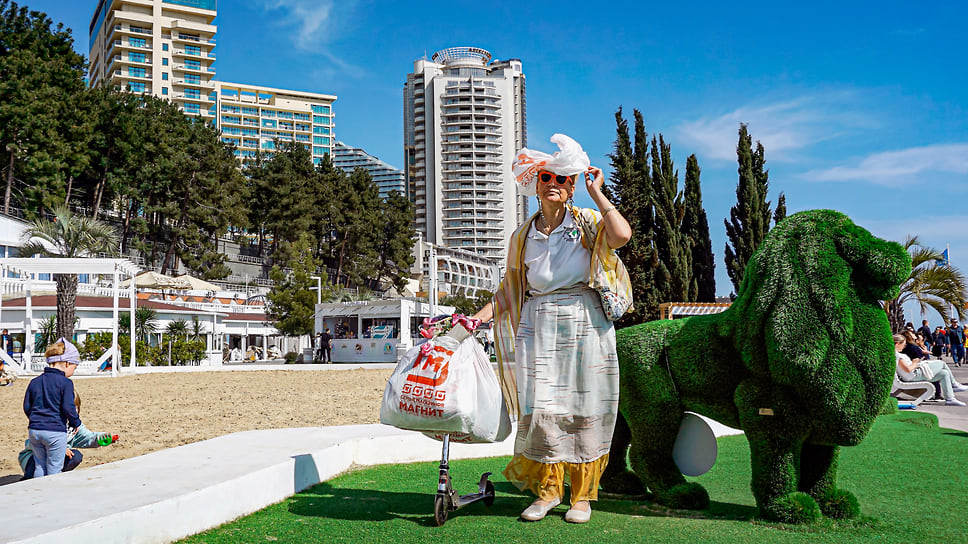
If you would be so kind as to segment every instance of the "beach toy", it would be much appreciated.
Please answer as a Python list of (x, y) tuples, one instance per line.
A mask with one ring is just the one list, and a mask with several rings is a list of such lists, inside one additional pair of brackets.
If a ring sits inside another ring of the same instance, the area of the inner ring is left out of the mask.
[(106, 434), (97, 439), (97, 443), (101, 446), (106, 446), (110, 445), (118, 440), (119, 435), (115, 434), (114, 435)]

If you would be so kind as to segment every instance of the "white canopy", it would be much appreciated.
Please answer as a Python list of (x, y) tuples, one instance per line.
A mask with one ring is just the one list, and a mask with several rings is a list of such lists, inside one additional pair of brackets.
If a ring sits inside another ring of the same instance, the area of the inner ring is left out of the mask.
[[(25, 336), (26, 342), (24, 354), (25, 368), (29, 368), (34, 344), (34, 336), (32, 330), (31, 305), (33, 276), (37, 274), (97, 274), (113, 276), (113, 316), (112, 347), (114, 351), (112, 365), (112, 375), (116, 376), (121, 363), (117, 344), (118, 322), (119, 281), (122, 276), (135, 277), (140, 269), (128, 259), (44, 257), (45, 258), (0, 258), (0, 282), (4, 288), (0, 290), (5, 293), (12, 282), (23, 282), (26, 293)], [(134, 323), (135, 301), (135, 290), (132, 286), (129, 290), (131, 322)], [(131, 334), (130, 365), (135, 367), (135, 335)], [(7, 270), (13, 273), (21, 275), (20, 279), (7, 279)], [(2, 312), (2, 297), (0, 297), (0, 312)], [(2, 355), (6, 361), (7, 354), (3, 351)]]
[(174, 278), (174, 280), (190, 285), (190, 289), (196, 290), (213, 291), (218, 291), (222, 289), (220, 287), (207, 281), (186, 274)]

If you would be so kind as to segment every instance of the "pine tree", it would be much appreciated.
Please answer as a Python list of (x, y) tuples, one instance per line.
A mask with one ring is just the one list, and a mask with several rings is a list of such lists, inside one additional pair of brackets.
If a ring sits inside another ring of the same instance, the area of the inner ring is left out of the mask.
[(724, 220), (728, 240), (725, 249), (725, 261), (727, 273), (734, 287), (735, 292), (738, 292), (747, 263), (769, 231), (771, 215), (770, 204), (766, 199), (768, 187), (768, 173), (765, 169), (765, 152), (763, 147), (758, 141), (755, 153), (752, 147), (752, 141), (745, 124), (740, 124), (739, 141), (737, 147), (738, 169), (739, 179), (736, 190), (737, 202), (730, 210), (730, 219)]
[(77, 157), (74, 130), (75, 96), (84, 91), (83, 72), (85, 58), (73, 51), (73, 39), (69, 31), (60, 24), (53, 28), (52, 21), (44, 14), (5, 0), (0, 0), (0, 169), (5, 170), (2, 209), (6, 214), (15, 200), (19, 200), (29, 217), (64, 202), (68, 178), (72, 169), (69, 161)]
[[(273, 321), (275, 327), (284, 334), (296, 336), (312, 333), (314, 325), (315, 305), (318, 296), (309, 287), (317, 287), (317, 281), (311, 277), (318, 274), (319, 264), (313, 257), (312, 250), (314, 243), (308, 233), (301, 233), (295, 241), (284, 241), (279, 244), (277, 250), (277, 260), (291, 270), (288, 274), (279, 264), (274, 265), (269, 275), (275, 284), (267, 295), (266, 315)], [(326, 298), (325, 292), (319, 296)]]
[(414, 221), (415, 211), (413, 203), (403, 194), (393, 190), (381, 203), (379, 207), (381, 232), (378, 241), (377, 252), (379, 261), (377, 277), (381, 279), (389, 279), (398, 290), (403, 289), (410, 274), (410, 269), (416, 260), (412, 250), (417, 238)]
[(707, 216), (702, 203), (700, 176), (701, 171), (695, 155), (690, 155), (687, 160), (684, 191), (685, 197), (685, 213), (683, 217), (682, 230), (689, 248), (692, 266), (687, 301), (704, 302), (715, 302), (715, 263), (712, 251)]

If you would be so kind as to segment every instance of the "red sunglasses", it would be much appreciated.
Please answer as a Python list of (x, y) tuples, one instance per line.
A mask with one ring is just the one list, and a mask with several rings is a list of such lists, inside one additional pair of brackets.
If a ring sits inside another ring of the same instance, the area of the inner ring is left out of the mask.
[(548, 172), (542, 172), (539, 178), (541, 182), (546, 183), (550, 182), (554, 179), (558, 184), (563, 185), (572, 181), (570, 176), (559, 175), (555, 175)]

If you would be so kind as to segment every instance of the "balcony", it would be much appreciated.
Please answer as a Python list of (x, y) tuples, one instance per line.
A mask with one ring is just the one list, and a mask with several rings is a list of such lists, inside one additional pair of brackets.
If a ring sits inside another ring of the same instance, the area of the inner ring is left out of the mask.
[(205, 103), (209, 101), (209, 97), (204, 95), (195, 95), (183, 93), (174, 93), (174, 98), (188, 102), (199, 103)]
[(184, 64), (176, 64), (172, 66), (173, 71), (182, 71), (194, 73), (203, 73), (214, 72), (214, 68), (203, 66), (196, 67)]
[(147, 50), (151, 50), (152, 46), (149, 42), (144, 45), (134, 45), (130, 43), (126, 40), (115, 40), (112, 47), (118, 47), (122, 49)]
[(127, 79), (142, 80), (151, 80), (151, 74), (147, 73), (143, 76), (132, 74), (130, 74), (125, 71), (120, 70), (116, 70), (112, 75), (114, 77), (118, 77)]
[(173, 80), (173, 83), (178, 85), (198, 88), (207, 89), (214, 89), (214, 83), (210, 80), (195, 80), (179, 78)]
[(199, 52), (182, 49), (173, 49), (172, 53), (174, 57), (182, 57), (197, 58), (201, 58), (205, 56), (204, 52), (199, 51)]

